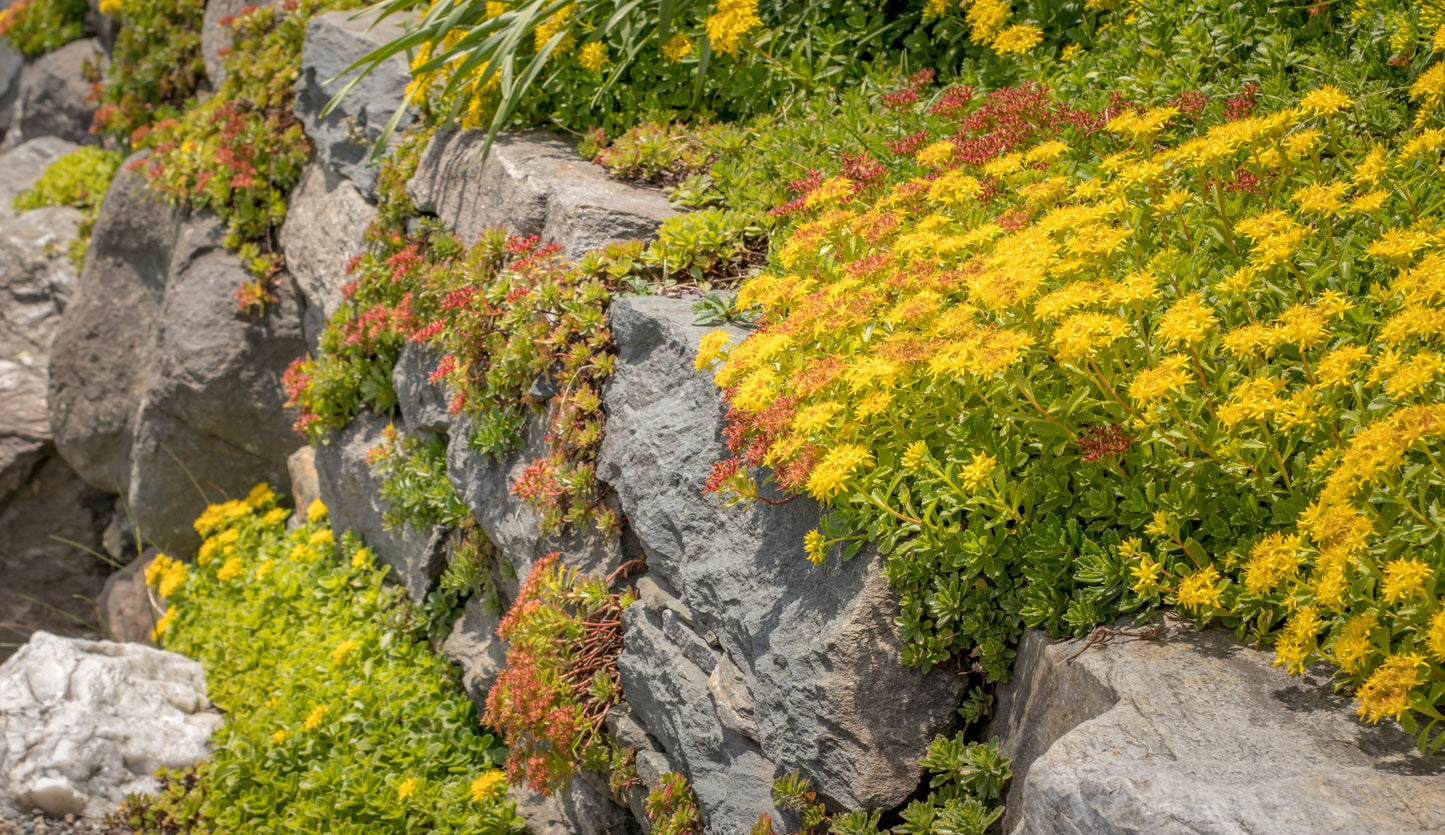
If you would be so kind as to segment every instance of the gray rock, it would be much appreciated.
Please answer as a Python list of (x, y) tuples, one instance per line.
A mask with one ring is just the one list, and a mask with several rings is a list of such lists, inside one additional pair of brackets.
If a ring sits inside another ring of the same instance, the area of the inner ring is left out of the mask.
[(468, 696), (478, 707), (479, 711), (484, 710), (487, 697), (505, 665), (507, 644), (496, 634), (499, 618), (487, 609), (481, 597), (474, 596), (467, 601), (462, 614), (442, 647), (444, 655), (462, 668), (462, 682)]
[[(81, 146), (52, 135), (26, 141), (0, 154), (0, 222), (17, 216), (12, 204), (19, 194), (33, 185), (51, 163)], [(5, 42), (0, 38), (0, 74), (3, 74)]]
[(185, 553), (200, 545), (192, 523), (209, 503), (244, 495), (255, 483), (287, 484), (287, 459), (297, 444), (286, 411), (281, 379), (289, 363), (304, 352), (299, 292), (286, 274), (279, 275), (274, 292), (279, 300), (258, 317), (237, 311), (234, 290), (250, 278), (238, 257), (221, 246), (225, 227), (209, 213), (187, 221), (182, 227), (168, 273), (164, 302), (149, 363), (152, 367), (137, 416), (129, 484), (130, 502), (138, 528), (159, 547)]
[(377, 214), (352, 184), (321, 165), (314, 163), (307, 166), (297, 187), (291, 195), (286, 219), (281, 229), (279, 238), (288, 270), (295, 278), (309, 305), (318, 309), (324, 318), (331, 318), (343, 301), (343, 288), (349, 279), (346, 270), (349, 261), (364, 250), (364, 233)]
[[(75, 236), (81, 216), (73, 209), (52, 206), (7, 219), (0, 215), (0, 502), (24, 483), (32, 469), (49, 453), (51, 436), (46, 408), (47, 370), (50, 343), (75, 281), (75, 271), (67, 250)], [(5, 166), (17, 151), (0, 159), (0, 166)]]
[(163, 302), (168, 269), (179, 226), (179, 214), (146, 186), (144, 174), (123, 168), (104, 198), (75, 294), (62, 317), (52, 345), (49, 381), (50, 422), (59, 452), (87, 482), (113, 493), (127, 492), (131, 468), (130, 455), (135, 415), (149, 378), (149, 357)]
[(199, 663), (175, 654), (140, 645), (65, 639), (41, 631), (0, 668), (0, 715), (6, 718), (0, 733), (0, 801), (19, 809), (38, 809), (56, 817), (71, 814), (98, 817), (108, 813), (130, 793), (152, 793), (158, 788), (152, 773), (159, 767), (184, 768), (208, 756), (210, 735), (223, 722), (206, 698), (204, 671)]
[(437, 352), (433, 347), (409, 341), (402, 348), (392, 372), (392, 381), (400, 412), (409, 431), (437, 434), (447, 433), (453, 423), (449, 409), (450, 399), (444, 384), (430, 382), (430, 375), (436, 370), (439, 359)]
[[(784, 505), (729, 509), (702, 490), (714, 462), (725, 456), (719, 395), (709, 377), (691, 368), (699, 338), (709, 329), (694, 327), (688, 301), (656, 297), (620, 300), (613, 306), (612, 329), (619, 352), (618, 372), (609, 383), (603, 401), (609, 417), (599, 458), (598, 475), (616, 490), (622, 509), (648, 558), (649, 573), (676, 590), (697, 631), (730, 661), (709, 691), (710, 668), (701, 670), (703, 696), (716, 722), (726, 720), (731, 732), (741, 733), (755, 725), (760, 753), (786, 771), (801, 769), (825, 800), (845, 808), (893, 808), (916, 790), (922, 773), (917, 761), (935, 735), (951, 729), (965, 680), (949, 668), (924, 675), (900, 664), (901, 642), (895, 630), (896, 602), (881, 573), (881, 558), (872, 553), (816, 569), (803, 557), (802, 538), (818, 521), (821, 509), (805, 497)], [(699, 800), (709, 814), (722, 801), (698, 787)], [(674, 755), (666, 737), (645, 722)], [(650, 679), (633, 677), (636, 687), (648, 686)]]
[(112, 54), (117, 37), (122, 24), (120, 17), (101, 14), (99, 7), (99, 0), (89, 0), (89, 9), (85, 18), (85, 32), (96, 36), (107, 55)]
[[(308, 24), (294, 106), (295, 112), (316, 146), (318, 162), (354, 183), (362, 193), (375, 197), (378, 169), (368, 164), (373, 146), (404, 100), (410, 77), (409, 64), (404, 54), (394, 56), (367, 74), (325, 118), (320, 115), (326, 104), (352, 80), (350, 75), (336, 81), (356, 60), (405, 33), (399, 16), (392, 16), (372, 25), (374, 19), (347, 10), (317, 14)], [(416, 120), (415, 111), (407, 110), (396, 125), (393, 142)]]
[(304, 446), (288, 457), (287, 464), (291, 496), (295, 509), (292, 517), (298, 524), (308, 521), (309, 508), (313, 501), (320, 497), (319, 480), (315, 462), (315, 449), (310, 446)]
[(10, 124), (2, 149), (17, 147), (22, 141), (43, 136), (54, 136), (81, 144), (99, 144), (101, 138), (89, 133), (96, 104), (88, 99), (93, 79), (98, 79), (106, 64), (106, 56), (98, 41), (92, 38), (73, 42), (27, 63), (22, 71)]
[(218, 89), (224, 81), (223, 54), (231, 48), (233, 41), (232, 34), (222, 21), (235, 16), (247, 7), (279, 6), (281, 0), (208, 0), (202, 26), (202, 55), (206, 73), (213, 89)]
[(481, 131), (439, 131), (428, 145), (407, 191), (421, 212), (434, 213), (465, 242), (472, 242), (488, 229), (503, 228), (514, 234), (537, 235), (561, 245), (566, 256), (573, 259), (610, 242), (651, 237), (664, 219), (675, 214), (660, 191), (621, 184), (609, 178), (603, 169), (580, 158), (568, 140), (551, 132), (537, 130), (499, 136), (484, 161), (478, 158), (486, 135)]
[(685, 629), (678, 629), (675, 616), (634, 604), (623, 614), (625, 645), (619, 663), (623, 691), (633, 716), (661, 743), (672, 770), (681, 772), (691, 782), (708, 833), (745, 833), (764, 811), (778, 817), (771, 800), (772, 785), (781, 770), (760, 751), (756, 742), (723, 726), (708, 688), (708, 678), (715, 664), (712, 649)]
[(1292, 678), (1273, 664), (1273, 653), (1246, 648), (1224, 629), (1199, 631), (1171, 621), (1162, 640), (1118, 639), (1080, 651), (1081, 641), (1052, 642), (1036, 631), (1026, 632), (1017, 656), (1014, 681), (1000, 689), (997, 716), (988, 732), (1001, 736), (1003, 752), (1015, 758), (1004, 831), (1015, 833), (1252, 833), (1419, 833), (1445, 830), (1445, 763), (1417, 754), (1411, 737), (1393, 724), (1367, 725), (1356, 720), (1348, 697), (1333, 693), (1327, 669)]
[(2, 140), (12, 121), (14, 104), (18, 96), (19, 82), (24, 62), (23, 56), (9, 44), (8, 40), (0, 38), (0, 140)]
[(96, 607), (104, 634), (114, 641), (155, 645), (152, 636), (156, 622), (164, 613), (166, 604), (147, 587), (144, 576), (147, 567), (161, 552), (157, 549), (151, 549), (110, 576), (96, 600)]
[[(0, 614), (0, 660), (10, 655), (12, 647), (3, 645), (25, 640), (35, 630), (94, 636), (96, 611), (92, 602), (102, 590), (111, 567), (92, 553), (101, 549), (101, 535), (111, 515), (111, 497), (89, 486), (47, 448), (24, 483), (0, 501)], [(0, 787), (5, 783), (0, 770)]]
[(551, 796), (545, 796), (524, 787), (510, 787), (507, 796), (515, 802), (517, 813), (525, 820), (527, 835), (629, 835), (640, 831), (636, 822), (628, 812), (614, 802), (605, 790), (605, 784), (601, 788), (579, 775)]
[(357, 533), (383, 563), (392, 567), (395, 577), (415, 602), (422, 603), (444, 568), (445, 531), (440, 528), (420, 532), (409, 525), (397, 530), (389, 530), (383, 521), (388, 505), (379, 492), (382, 479), (374, 473), (367, 460), (367, 452), (382, 443), (387, 419), (364, 412), (346, 428), (332, 432), (326, 441), (317, 446), (315, 458), (321, 498), (327, 507), (332, 528), (338, 536), (347, 529)]
[[(472, 449), (469, 444), (470, 422), (463, 418), (456, 418), (450, 435), (447, 453), (448, 476), (457, 492), (485, 533), (515, 570), (515, 583), (522, 583), (538, 559), (552, 552), (561, 552), (563, 562), (591, 575), (608, 576), (621, 562), (621, 546), (617, 537), (603, 534), (590, 527), (581, 530), (571, 526), (561, 534), (543, 535), (539, 516), (523, 499), (511, 493), (511, 486), (531, 462), (546, 455), (545, 424), (540, 416), (530, 416), (524, 428), (524, 447), (500, 456), (488, 455)], [(508, 602), (516, 596), (517, 587), (509, 583), (498, 590)]]

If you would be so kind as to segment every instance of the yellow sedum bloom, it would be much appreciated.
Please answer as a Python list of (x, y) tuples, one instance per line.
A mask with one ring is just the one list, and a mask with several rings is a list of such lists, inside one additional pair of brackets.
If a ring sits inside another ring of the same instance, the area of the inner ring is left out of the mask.
[(1337, 112), (1352, 105), (1354, 101), (1336, 86), (1328, 85), (1312, 91), (1301, 98), (1300, 106), (1316, 115), (1329, 115)]
[(1016, 54), (1021, 54), (1030, 50), (1041, 42), (1043, 37), (1043, 31), (1037, 26), (1029, 24), (1016, 24), (1005, 29), (996, 36), (989, 45), (996, 52), (1001, 55)]
[(844, 444), (828, 452), (812, 471), (806, 483), (806, 489), (813, 497), (821, 501), (830, 499), (842, 492), (848, 481), (859, 469), (868, 466), (873, 460), (872, 452), (865, 447), (854, 444)]
[(397, 786), (397, 796), (398, 800), (405, 800), (414, 795), (420, 783), (416, 777), (408, 777)]
[(1399, 558), (1391, 561), (1385, 568), (1381, 589), (1386, 603), (1392, 604), (1422, 596), (1425, 591), (1425, 582), (1433, 576), (1430, 566), (1421, 560), (1410, 558)]
[(1424, 657), (1418, 654), (1390, 655), (1365, 681), (1356, 692), (1360, 703), (1356, 711), (1360, 717), (1374, 723), (1387, 716), (1397, 719), (1409, 708), (1409, 692), (1422, 683), (1421, 667), (1425, 666)]
[(329, 706), (325, 705), (317, 705), (310, 712), (304, 721), (303, 726), (306, 731), (315, 731), (321, 726), (330, 710)]
[(680, 32), (674, 34), (668, 41), (661, 46), (661, 52), (667, 61), (674, 64), (680, 63), (692, 54), (693, 48), (692, 40)]
[(244, 573), (244, 564), (240, 557), (231, 557), (222, 566), (216, 575), (219, 581), (226, 582)]
[(506, 779), (502, 771), (498, 770), (492, 770), (484, 773), (476, 778), (470, 785), (470, 797), (473, 802), (481, 802), (492, 798), (505, 791)]
[(1197, 612), (1206, 607), (1217, 608), (1221, 605), (1222, 587), (1220, 583), (1221, 577), (1216, 568), (1210, 564), (1181, 581), (1175, 591), (1176, 602), (1179, 607)]
[(724, 54), (735, 56), (739, 53), (749, 34), (761, 27), (763, 21), (757, 16), (756, 0), (720, 0), (717, 9), (706, 21), (706, 29), (708, 37), (714, 50)]

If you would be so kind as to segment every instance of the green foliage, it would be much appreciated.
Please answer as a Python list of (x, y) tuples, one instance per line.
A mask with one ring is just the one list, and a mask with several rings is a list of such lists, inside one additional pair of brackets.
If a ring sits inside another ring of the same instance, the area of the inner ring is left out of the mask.
[(82, 217), (76, 240), (71, 243), (70, 254), (78, 269), (83, 260), (102, 200), (121, 163), (121, 157), (117, 152), (91, 147), (82, 147), (52, 162), (33, 185), (16, 196), (13, 207), (18, 211), (26, 211), (46, 206), (69, 206), (81, 210)]
[(94, 130), (128, 142), (135, 131), (159, 121), (176, 118), (195, 104), (195, 93), (206, 77), (201, 52), (201, 27), (205, 9), (205, 0), (121, 0), (119, 12), (123, 21), (100, 90), (100, 105), (94, 117)]
[(368, 459), (373, 471), (382, 478), (381, 495), (388, 507), (384, 520), (389, 527), (398, 528), (408, 524), (418, 531), (427, 531), (438, 525), (449, 528), (461, 527), (470, 517), (469, 511), (456, 492), (447, 476), (445, 438), (437, 437), (424, 440), (415, 436), (404, 435), (391, 426), (387, 426), (382, 444), (369, 452)]
[(645, 802), (645, 814), (655, 835), (701, 835), (703, 830), (701, 818), (694, 795), (689, 784), (684, 776), (675, 772), (668, 772), (660, 776), (658, 783), (650, 790)]
[[(911, 801), (902, 812), (903, 823), (888, 829), (880, 829), (881, 811), (856, 810), (830, 815), (812, 789), (810, 781), (796, 772), (777, 778), (773, 788), (774, 804), (779, 810), (796, 815), (800, 824), (794, 835), (879, 835), (884, 832), (894, 835), (986, 835), (1005, 811), (997, 802), (1012, 775), (1010, 759), (999, 753), (996, 739), (987, 744), (964, 741), (961, 734), (950, 738), (939, 735), (929, 746), (920, 764), (930, 774), (928, 795), (924, 799)], [(770, 816), (764, 813), (752, 830), (752, 835), (777, 835)]]
[(151, 833), (169, 831), (164, 821), (201, 821), (205, 831), (259, 832), (520, 832), (520, 821), (501, 795), (503, 749), (494, 737), (479, 730), (474, 705), (461, 693), (451, 665), (387, 625), (405, 617), (401, 593), (382, 582), (387, 570), (348, 534), (338, 548), (325, 524), (325, 508), (314, 504), (312, 521), (291, 532), (269, 489), (258, 487), (247, 499), (211, 506), (196, 523), (205, 540), (194, 565), (157, 557), (146, 577), (173, 605), (157, 625), (167, 648), (193, 656), (205, 666), (211, 698), (228, 716), (209, 761), (198, 768), (195, 779), (171, 784), (157, 799), (131, 805)]
[(616, 759), (615, 746), (607, 736), (604, 722), (609, 711), (623, 699), (617, 663), (622, 649), (621, 614), (634, 598), (633, 592), (612, 593), (606, 580), (583, 576), (559, 563), (560, 554), (553, 553), (534, 564), (514, 604), (499, 626), (498, 634), (508, 641), (507, 662), (488, 696), (484, 721), (501, 732), (509, 748), (506, 769), (509, 780), (548, 794), (565, 784), (584, 761), (611, 764)]
[(279, 7), (256, 7), (229, 22), (235, 43), (224, 59), (227, 77), (213, 96), (175, 118), (163, 119), (132, 134), (137, 146), (152, 149), (143, 167), (152, 185), (174, 203), (214, 211), (227, 226), (226, 246), (236, 251), (259, 282), (240, 303), (265, 303), (269, 295), (268, 282), (282, 267), (275, 237), (285, 217), (287, 196), (297, 183), (311, 147), (291, 108), (307, 21), (318, 11), (355, 6), (354, 0), (300, 0)]
[(28, 57), (35, 57), (54, 50), (84, 36), (84, 20), (89, 8), (87, 0), (18, 0), (4, 10), (0, 10), (0, 37), (7, 39), (16, 50)]

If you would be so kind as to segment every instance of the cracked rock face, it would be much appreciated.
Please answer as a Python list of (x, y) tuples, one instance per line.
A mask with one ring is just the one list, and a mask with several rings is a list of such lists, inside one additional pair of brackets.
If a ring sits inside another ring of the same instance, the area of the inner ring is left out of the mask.
[(0, 668), (0, 811), (19, 812), (35, 809), (56, 817), (69, 814), (99, 817), (114, 809), (129, 792), (152, 792), (158, 787), (152, 775), (158, 767), (184, 768), (208, 755), (210, 734), (221, 725), (221, 716), (209, 707), (201, 664), (181, 656), (141, 645), (66, 639), (40, 631)]
[(999, 690), (998, 710), (988, 733), (1000, 736), (1004, 753), (1015, 759), (1003, 830), (1015, 834), (1109, 835), (1113, 833), (1249, 833), (1255, 835), (1314, 833), (1412, 833), (1445, 831), (1445, 762), (1419, 755), (1410, 736), (1391, 723), (1367, 725), (1356, 720), (1349, 697), (1331, 692), (1327, 670), (1294, 677), (1273, 666), (1273, 653), (1248, 648), (1223, 629), (1197, 630), (1172, 621), (1161, 640), (1118, 638), (1082, 649), (1080, 641), (1053, 642), (1037, 631), (1027, 632), (1018, 650), (1014, 681)]
[[(89, 132), (97, 103), (88, 99), (92, 82), (87, 79), (89, 63), (103, 73), (107, 57), (98, 40), (92, 38), (72, 42), (25, 64), (20, 72), (3, 147), (9, 150), (27, 139), (51, 136), (82, 144), (98, 145), (101, 138)], [(0, 104), (5, 99), (5, 91), (0, 88)]]

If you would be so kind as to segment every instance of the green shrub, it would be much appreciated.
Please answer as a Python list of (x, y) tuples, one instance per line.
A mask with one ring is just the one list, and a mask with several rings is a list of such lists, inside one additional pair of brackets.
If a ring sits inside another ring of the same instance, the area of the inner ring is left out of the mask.
[[(172, 605), (156, 626), (167, 648), (193, 656), (205, 666), (211, 698), (229, 719), (217, 734), (212, 756), (191, 778), (175, 779), (158, 798), (133, 800), (124, 816), (140, 821), (188, 820), (204, 831), (254, 832), (520, 832), (520, 821), (503, 797), (505, 779), (497, 766), (506, 753), (494, 737), (479, 730), (474, 706), (461, 692), (452, 666), (390, 625), (408, 620), (402, 592), (382, 582), (387, 570), (349, 535), (334, 543), (323, 505), (313, 503), (310, 523), (287, 532), (288, 511), (275, 507), (271, 490), (259, 485), (247, 499), (209, 507), (195, 525), (206, 539), (194, 564), (159, 557), (148, 568), (147, 579)], [(157, 823), (141, 828), (148, 832), (168, 831)]]
[(57, 49), (84, 36), (84, 19), (88, 11), (88, 0), (18, 0), (4, 10), (0, 10), (0, 36), (8, 40), (19, 52), (28, 57), (34, 57)]
[(18, 211), (26, 211), (46, 206), (70, 206), (81, 210), (82, 218), (76, 240), (72, 242), (70, 254), (78, 269), (83, 260), (102, 200), (121, 163), (120, 153), (91, 147), (83, 147), (63, 156), (50, 164), (33, 185), (16, 196), (13, 207)]
[(205, 9), (205, 0), (118, 0), (120, 7), (111, 11), (121, 16), (123, 24), (118, 34), (99, 96), (100, 105), (94, 117), (94, 130), (128, 142), (135, 131), (159, 121), (176, 118), (195, 104), (195, 94), (205, 78), (200, 32)]

